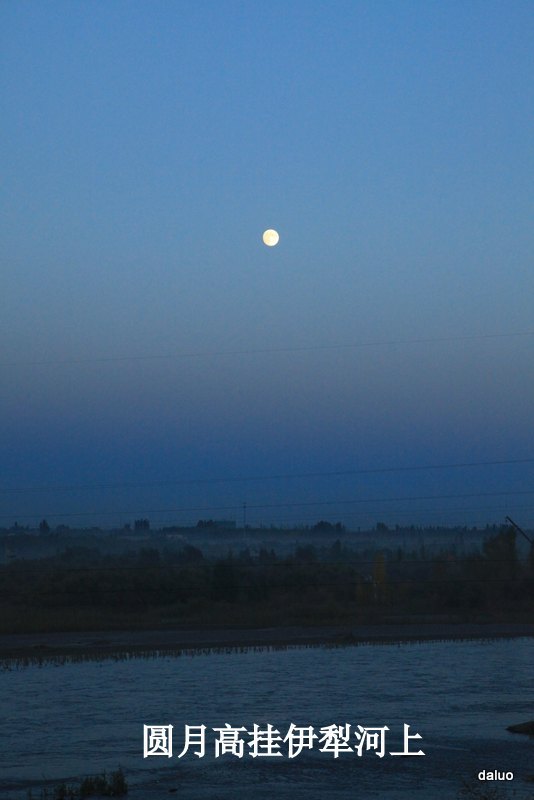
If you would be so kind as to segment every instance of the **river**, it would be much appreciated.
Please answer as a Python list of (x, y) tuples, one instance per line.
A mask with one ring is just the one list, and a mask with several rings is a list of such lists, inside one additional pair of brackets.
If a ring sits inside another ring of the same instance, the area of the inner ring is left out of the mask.
[[(473, 779), (482, 770), (514, 773), (514, 779), (498, 785), (504, 797), (534, 797), (534, 785), (523, 780), (534, 773), (534, 740), (507, 732), (505, 726), (534, 718), (534, 638), (504, 640), (301, 648), (121, 659), (96, 662), (34, 665), (1, 672), (3, 725), (0, 730), (0, 783), (2, 800), (40, 800), (42, 788), (121, 766), (129, 784), (129, 800), (153, 800), (175, 796), (185, 800), (228, 800), (237, 796), (286, 800), (385, 798), (389, 800), (456, 798), (463, 781)], [(255, 723), (262, 731), (270, 723), (283, 739), (291, 725), (319, 728), (348, 725), (352, 752), (320, 752), (327, 739), (293, 758), (287, 757), (287, 743), (277, 741), (279, 756), (250, 757), (253, 734), (240, 733), (245, 742), (243, 758), (228, 753), (214, 758), (215, 728), (227, 724), (252, 731)], [(173, 756), (143, 756), (143, 725), (164, 726), (173, 724)], [(356, 754), (358, 724), (363, 728), (387, 726), (383, 758), (371, 747)], [(205, 756), (198, 758), (191, 748), (180, 759), (186, 726), (206, 726)], [(389, 753), (403, 751), (405, 724), (422, 738), (408, 741), (410, 751), (424, 750), (424, 756), (394, 756)]]

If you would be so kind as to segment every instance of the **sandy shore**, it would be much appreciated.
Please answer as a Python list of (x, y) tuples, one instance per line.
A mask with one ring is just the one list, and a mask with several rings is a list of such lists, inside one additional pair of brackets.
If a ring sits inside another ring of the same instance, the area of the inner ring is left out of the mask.
[(254, 629), (183, 630), (112, 631), (78, 633), (74, 632), (37, 634), (0, 634), (0, 659), (51, 659), (65, 657), (98, 658), (130, 653), (195, 651), (209, 649), (300, 646), (408, 642), (435, 640), (455, 640), (530, 637), (534, 637), (534, 624), (479, 624), (461, 623), (456, 624), (420, 623), (412, 624), (357, 625), (350, 627), (298, 627)]

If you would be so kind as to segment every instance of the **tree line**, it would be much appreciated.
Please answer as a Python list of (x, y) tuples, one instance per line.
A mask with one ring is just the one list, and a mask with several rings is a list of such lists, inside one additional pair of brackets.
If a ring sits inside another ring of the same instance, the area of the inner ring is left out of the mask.
[(264, 548), (253, 554), (247, 549), (218, 558), (206, 558), (199, 548), (187, 544), (179, 550), (148, 548), (119, 555), (102, 554), (97, 548), (71, 547), (56, 556), (32, 561), (23, 559), (0, 567), (0, 602), (3, 630), (56, 629), (149, 625), (245, 625), (342, 624), (406, 620), (435, 617), (466, 621), (525, 621), (531, 619), (534, 608), (534, 548), (526, 559), (519, 557), (514, 529), (504, 527), (483, 543), (482, 551), (460, 556), (450, 549), (429, 557), (425, 550), (381, 549), (357, 550), (338, 540), (327, 546), (301, 545), (289, 556)]

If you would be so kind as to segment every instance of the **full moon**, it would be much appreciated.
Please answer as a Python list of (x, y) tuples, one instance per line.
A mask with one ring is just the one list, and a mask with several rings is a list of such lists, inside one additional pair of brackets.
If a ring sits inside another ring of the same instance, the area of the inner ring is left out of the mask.
[(264, 244), (270, 247), (277, 245), (279, 241), (279, 235), (277, 231), (272, 229), (269, 229), (263, 232), (263, 240)]

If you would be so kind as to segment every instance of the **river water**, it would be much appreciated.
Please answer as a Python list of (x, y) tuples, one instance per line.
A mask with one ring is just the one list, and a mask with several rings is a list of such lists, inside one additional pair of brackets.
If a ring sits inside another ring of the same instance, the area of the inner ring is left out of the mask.
[[(285, 800), (379, 798), (396, 799), (456, 798), (463, 781), (472, 779), (481, 770), (514, 772), (514, 781), (499, 785), (504, 797), (533, 798), (534, 785), (523, 780), (534, 773), (534, 740), (507, 732), (505, 726), (534, 718), (534, 639), (526, 639), (357, 646), (235, 652), (33, 666), (1, 672), (3, 722), (0, 731), (0, 797), (5, 800), (39, 799), (43, 787), (122, 766), (130, 787), (129, 800), (154, 800), (175, 796), (184, 800), (227, 800), (236, 796)], [(337, 757), (316, 747), (289, 760), (286, 743), (281, 745), (282, 757), (251, 757), (248, 743), (252, 737), (245, 733), (245, 754), (242, 759), (227, 754), (215, 759), (213, 728), (227, 724), (249, 730), (271, 723), (284, 737), (290, 725), (321, 727), (350, 724), (351, 744), (355, 747), (357, 727), (387, 727), (384, 758), (371, 748), (360, 755), (347, 751)], [(143, 725), (173, 725), (174, 757), (143, 756)], [(181, 759), (185, 726), (207, 725), (205, 757), (199, 758), (189, 751)], [(425, 756), (392, 756), (388, 753), (402, 751), (405, 722), (423, 738), (409, 741), (409, 750), (424, 750)]]

